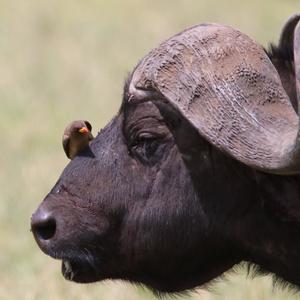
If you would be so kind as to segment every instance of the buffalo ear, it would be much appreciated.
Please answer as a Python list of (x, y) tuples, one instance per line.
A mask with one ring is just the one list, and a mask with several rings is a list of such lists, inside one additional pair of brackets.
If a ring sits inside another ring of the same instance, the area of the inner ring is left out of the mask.
[(295, 88), (297, 99), (297, 110), (299, 115), (300, 90), (300, 12), (290, 17), (285, 24), (282, 30), (279, 40), (278, 49), (284, 52), (286, 52), (291, 56), (291, 60), (294, 66), (294, 70)]
[[(300, 150), (298, 128), (298, 117), (282, 84), (279, 74), (261, 46), (256, 43), (246, 35), (231, 27), (215, 24), (201, 24), (188, 29), (172, 37), (154, 49), (138, 64), (133, 73), (129, 89), (131, 101), (167, 101), (186, 118), (203, 137), (219, 149), (245, 164), (263, 171), (279, 174), (291, 174), (300, 172)], [(294, 31), (294, 51), (297, 93), (299, 93), (299, 82), (300, 32), (298, 24)]]
[(296, 13), (298, 14), (295, 14), (288, 19), (282, 29), (279, 40), (278, 47), (278, 48), (283, 49), (289, 49), (293, 50), (294, 46), (294, 34), (296, 30), (295, 29), (300, 19), (300, 13)]
[(297, 25), (300, 19), (300, 14), (295, 14), (287, 20), (281, 32), (278, 45), (271, 44), (270, 48), (268, 52), (269, 57), (276, 68), (280, 76), (283, 86), (287, 93), (290, 99), (295, 110), (298, 111), (297, 88), (296, 78), (300, 68), (299, 61), (300, 50), (299, 39), (299, 29), (297, 29)]
[[(299, 108), (300, 98), (300, 14), (297, 15), (298, 22), (295, 28), (294, 33), (294, 42), (293, 46), (294, 50), (294, 59), (295, 73), (296, 83), (296, 87), (298, 102), (298, 108)], [(299, 109), (298, 110), (298, 116), (299, 114)]]

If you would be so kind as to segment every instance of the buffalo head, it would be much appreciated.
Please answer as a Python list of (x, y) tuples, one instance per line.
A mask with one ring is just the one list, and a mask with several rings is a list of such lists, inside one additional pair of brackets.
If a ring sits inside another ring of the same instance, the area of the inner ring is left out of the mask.
[(77, 282), (91, 282), (107, 279), (121, 279), (144, 284), (159, 291), (174, 292), (192, 288), (210, 281), (244, 259), (296, 285), (300, 285), (300, 224), (299, 131), (297, 109), (300, 98), (300, 25), (297, 25), (300, 15), (296, 15), (287, 22), (282, 32), (279, 44), (267, 53), (249, 37), (230, 27), (214, 24), (202, 24), (188, 29), (172, 37), (154, 49), (138, 64), (125, 84), (123, 100), (120, 111), (86, 148), (67, 165), (59, 179), (32, 217), (32, 230), (39, 247), (47, 254), (62, 261), (62, 272), (67, 279)]

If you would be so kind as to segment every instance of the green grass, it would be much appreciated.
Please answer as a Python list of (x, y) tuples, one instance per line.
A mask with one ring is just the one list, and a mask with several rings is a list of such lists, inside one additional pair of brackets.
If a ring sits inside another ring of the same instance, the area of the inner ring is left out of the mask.
[[(89, 119), (97, 131), (112, 117), (119, 107), (124, 78), (142, 56), (164, 39), (188, 26), (208, 21), (230, 24), (245, 32), (264, 45), (269, 41), (276, 41), (283, 22), (292, 14), (300, 9), (298, 0), (207, 1), (193, 0), (130, 0), (126, 1), (116, 0), (106, 1), (86, 0), (59, 0), (45, 1), (41, 0), (11, 1), (0, 0), (0, 130), (1, 134), (0, 179), (0, 299), (8, 300), (103, 299), (133, 300), (138, 299), (154, 299), (150, 292), (124, 283), (102, 283), (91, 285), (78, 285), (64, 281), (60, 273), (60, 264), (44, 255), (37, 247), (29, 230), (30, 215), (55, 182), (67, 162), (60, 141), (64, 126), (73, 119), (84, 118)], [(273, 289), (270, 277), (259, 277), (250, 281), (241, 270), (240, 274), (230, 275), (228, 280), (215, 283), (211, 293), (201, 290), (190, 297), (185, 296), (180, 299), (228, 300), (247, 299), (299, 299), (300, 295), (294, 295), (290, 292)]]

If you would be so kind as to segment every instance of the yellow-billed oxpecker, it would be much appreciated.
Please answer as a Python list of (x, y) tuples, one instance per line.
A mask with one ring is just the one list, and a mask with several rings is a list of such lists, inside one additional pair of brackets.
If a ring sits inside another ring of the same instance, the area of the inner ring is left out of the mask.
[(83, 120), (76, 120), (72, 122), (65, 128), (62, 139), (63, 148), (68, 158), (72, 159), (87, 146), (88, 146), (89, 142), (93, 139), (93, 136), (91, 132), (92, 128), (91, 124), (87, 121)]

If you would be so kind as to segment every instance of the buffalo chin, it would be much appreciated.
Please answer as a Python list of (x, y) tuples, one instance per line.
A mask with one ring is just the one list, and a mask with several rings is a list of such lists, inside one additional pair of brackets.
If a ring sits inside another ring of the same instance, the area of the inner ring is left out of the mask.
[(85, 263), (67, 259), (63, 259), (62, 261), (62, 265), (61, 270), (64, 277), (67, 280), (79, 283), (90, 283), (95, 282), (101, 280), (99, 276), (91, 266)]

